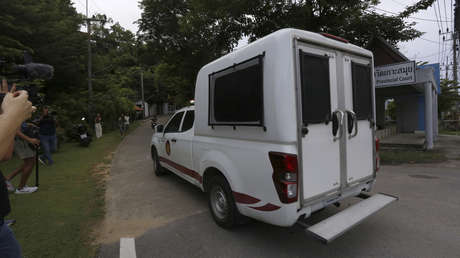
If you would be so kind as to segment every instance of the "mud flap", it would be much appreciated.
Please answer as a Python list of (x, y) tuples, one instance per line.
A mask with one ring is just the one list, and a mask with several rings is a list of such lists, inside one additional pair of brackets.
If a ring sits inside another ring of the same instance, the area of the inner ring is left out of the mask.
[(371, 196), (328, 218), (306, 229), (307, 232), (312, 234), (325, 243), (329, 243), (367, 218), (389, 204), (398, 199), (397, 197), (379, 193)]

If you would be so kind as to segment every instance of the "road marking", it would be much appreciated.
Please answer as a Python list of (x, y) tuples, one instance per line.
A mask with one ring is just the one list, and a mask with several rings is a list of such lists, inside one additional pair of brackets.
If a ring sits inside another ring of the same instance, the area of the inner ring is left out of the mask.
[(120, 258), (136, 258), (135, 243), (135, 242), (134, 238), (121, 238), (120, 241)]

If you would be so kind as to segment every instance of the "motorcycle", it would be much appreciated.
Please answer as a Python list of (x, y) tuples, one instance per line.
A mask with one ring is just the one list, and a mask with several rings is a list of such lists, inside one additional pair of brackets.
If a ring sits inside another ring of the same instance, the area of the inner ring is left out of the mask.
[[(86, 125), (82, 122), (78, 123), (79, 124), (74, 125), (74, 138), (79, 142), (81, 146), (86, 147), (88, 147), (90, 144), (92, 140), (92, 138), (87, 129)], [(85, 117), (84, 116), (81, 120), (81, 121), (85, 121)]]
[(158, 125), (157, 118), (155, 115), (152, 119), (151, 117), (151, 128), (154, 129), (156, 129), (154, 128)]

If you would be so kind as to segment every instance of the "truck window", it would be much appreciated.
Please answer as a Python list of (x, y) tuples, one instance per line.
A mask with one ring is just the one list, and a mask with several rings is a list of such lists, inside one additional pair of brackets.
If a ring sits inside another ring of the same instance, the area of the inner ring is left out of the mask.
[(300, 50), (301, 87), (302, 105), (302, 118), (304, 126), (305, 125), (325, 122), (330, 119), (331, 110), (330, 97), (329, 65), (329, 58), (326, 56), (321, 56), (308, 54)]
[(353, 98), (353, 109), (357, 116), (358, 120), (364, 120), (372, 118), (372, 90), (371, 69), (369, 66), (352, 62), (352, 76)]
[(184, 112), (180, 112), (174, 115), (174, 116), (169, 122), (166, 127), (164, 131), (166, 133), (179, 132), (179, 129), (180, 125)]
[(183, 132), (187, 131), (193, 127), (194, 119), (194, 111), (192, 110), (190, 110), (186, 112), (184, 120), (182, 126), (181, 132)]
[(263, 125), (263, 81), (262, 56), (257, 56), (246, 61), (232, 66), (221, 71), (210, 75), (210, 96), (209, 125)]

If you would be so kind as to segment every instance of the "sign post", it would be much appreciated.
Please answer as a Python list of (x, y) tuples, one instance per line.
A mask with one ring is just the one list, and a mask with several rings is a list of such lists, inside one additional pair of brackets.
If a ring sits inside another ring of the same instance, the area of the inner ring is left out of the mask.
[(381, 88), (394, 86), (406, 84), (411, 84), (416, 82), (415, 73), (416, 68), (415, 61), (410, 61), (406, 62), (392, 64), (380, 66), (376, 66), (374, 70), (375, 76), (375, 88)]

